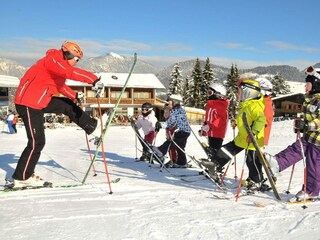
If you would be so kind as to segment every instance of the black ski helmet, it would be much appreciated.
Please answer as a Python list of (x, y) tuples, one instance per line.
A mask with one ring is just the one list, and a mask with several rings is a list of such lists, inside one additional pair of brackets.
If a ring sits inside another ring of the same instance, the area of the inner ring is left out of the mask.
[(141, 107), (141, 111), (143, 116), (148, 116), (151, 112), (153, 109), (153, 107), (151, 103), (147, 102), (146, 102), (144, 103), (143, 103)]
[(305, 80), (306, 82), (310, 82), (312, 84), (312, 88), (310, 92), (310, 94), (320, 93), (320, 68), (314, 68), (311, 66), (307, 68), (305, 72), (307, 75), (307, 76)]

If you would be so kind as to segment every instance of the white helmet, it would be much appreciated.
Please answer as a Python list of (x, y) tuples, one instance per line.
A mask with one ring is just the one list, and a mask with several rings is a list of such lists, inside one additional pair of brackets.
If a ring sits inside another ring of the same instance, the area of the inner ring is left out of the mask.
[(221, 96), (224, 97), (226, 97), (227, 93), (227, 91), (225, 87), (225, 85), (224, 87), (221, 83), (215, 82), (214, 82), (209, 85), (209, 89), (213, 90)]
[(175, 102), (183, 102), (183, 99), (181, 95), (173, 94), (169, 96), (169, 100), (171, 100)]
[(172, 101), (172, 105), (173, 107), (177, 107), (183, 104), (183, 99), (181, 95), (175, 94), (173, 94), (169, 96), (167, 100), (168, 101)]
[(271, 95), (273, 86), (272, 87), (272, 83), (267, 79), (262, 77), (260, 77), (255, 80), (259, 82), (259, 86), (261, 89), (261, 93), (264, 95)]

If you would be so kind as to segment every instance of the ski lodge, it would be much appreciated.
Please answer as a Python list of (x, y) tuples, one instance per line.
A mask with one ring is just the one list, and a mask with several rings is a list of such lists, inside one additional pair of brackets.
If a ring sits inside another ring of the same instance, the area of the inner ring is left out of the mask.
[[(119, 119), (124, 118), (127, 116), (137, 116), (141, 111), (141, 105), (146, 102), (153, 104), (155, 113), (159, 121), (165, 121), (164, 117), (163, 117), (165, 101), (157, 97), (157, 93), (165, 91), (165, 87), (154, 74), (132, 74), (129, 80), (118, 107), (116, 111), (116, 115)], [(128, 77), (128, 73), (100, 73), (101, 76), (101, 80), (105, 86), (103, 96), (99, 100), (102, 112), (108, 111), (109, 109), (114, 107), (125, 83)], [(6, 116), (8, 109), (14, 110), (14, 103), (15, 91), (20, 81), (17, 77), (8, 76), (4, 75), (0, 75), (0, 114)], [(98, 116), (99, 112), (98, 107), (98, 102), (92, 89), (92, 85), (67, 79), (66, 84), (76, 91), (83, 91), (86, 97), (83, 107), (85, 111), (94, 116)], [(197, 123), (201, 124), (204, 118), (205, 110), (185, 107), (189, 121), (193, 123)]]
[[(155, 113), (159, 121), (165, 121), (164, 117), (163, 117), (165, 101), (157, 97), (157, 91), (161, 91), (166, 90), (164, 86), (154, 74), (132, 74), (129, 80), (118, 107), (115, 114), (120, 117), (129, 116), (137, 116), (141, 111), (141, 105), (146, 102), (152, 103)], [(102, 112), (108, 111), (109, 109), (114, 107), (125, 83), (128, 77), (128, 73), (100, 73), (101, 80), (105, 86), (103, 94), (99, 99)], [(98, 116), (98, 103), (91, 85), (71, 80), (67, 80), (66, 84), (76, 91), (81, 91), (85, 93), (86, 98), (83, 104), (85, 111), (90, 113), (94, 116)], [(190, 122), (197, 122), (200, 124), (203, 120), (205, 114), (205, 110), (185, 107)]]
[(302, 93), (291, 93), (293, 94), (289, 94), (276, 97), (272, 98), (274, 106), (274, 119), (275, 121), (279, 120), (292, 118), (296, 118), (298, 114), (302, 112), (302, 107), (304, 100), (304, 94)]

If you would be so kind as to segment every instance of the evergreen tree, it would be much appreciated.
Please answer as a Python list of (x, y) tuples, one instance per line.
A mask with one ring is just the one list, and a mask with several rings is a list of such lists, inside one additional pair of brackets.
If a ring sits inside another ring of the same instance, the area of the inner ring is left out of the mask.
[(172, 95), (173, 94), (181, 95), (182, 97), (183, 92), (182, 81), (183, 81), (179, 63), (176, 63), (174, 66), (172, 71), (170, 75), (170, 80), (171, 78), (169, 85), (168, 92), (168, 96)]
[(202, 74), (199, 57), (198, 59), (197, 57), (193, 71), (191, 76), (193, 84), (192, 87), (192, 99), (191, 106), (197, 108), (203, 108), (203, 106), (201, 104), (201, 83), (203, 79)]
[(239, 80), (240, 75), (238, 71), (237, 66), (235, 66), (232, 64), (230, 72), (227, 77), (227, 82), (226, 80), (225, 84), (227, 91), (227, 95), (230, 102), (228, 112), (229, 110), (229, 115), (232, 120), (236, 119), (238, 112), (239, 106), (239, 102), (237, 98), (238, 91), (238, 87), (237, 84)]
[(192, 106), (192, 83), (193, 82), (189, 81), (189, 77), (187, 76), (184, 87), (183, 95), (184, 101), (185, 106), (190, 106), (188, 107)]
[(201, 83), (201, 105), (204, 110), (205, 106), (205, 105), (207, 101), (207, 92), (209, 85), (217, 80), (215, 77), (211, 67), (210, 60), (208, 57), (206, 60), (205, 66), (203, 72), (203, 80)]
[(285, 79), (281, 74), (277, 73), (271, 80), (272, 86), (273, 84), (272, 96), (275, 96), (279, 94), (282, 95), (290, 93), (290, 87), (288, 83), (287, 83)]

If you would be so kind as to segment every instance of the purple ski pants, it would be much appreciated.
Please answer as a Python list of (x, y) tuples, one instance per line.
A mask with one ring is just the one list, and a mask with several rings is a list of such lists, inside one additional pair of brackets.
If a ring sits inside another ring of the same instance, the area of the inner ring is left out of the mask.
[[(315, 196), (319, 195), (320, 189), (320, 147), (313, 144), (309, 143), (302, 139), (301, 141), (306, 160), (307, 174), (307, 193), (311, 193)], [(275, 156), (278, 162), (280, 173), (287, 168), (301, 160), (303, 158), (301, 146), (299, 139), (291, 145), (277, 154)]]

